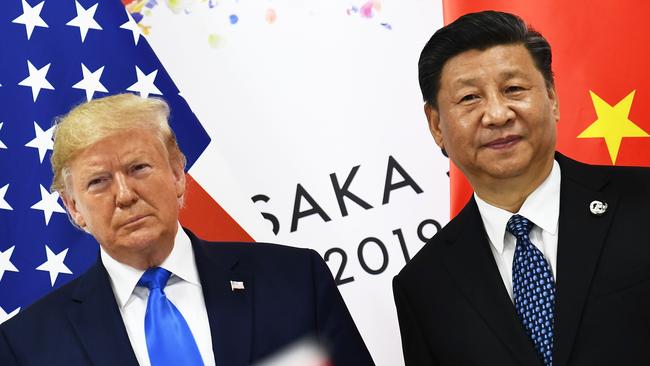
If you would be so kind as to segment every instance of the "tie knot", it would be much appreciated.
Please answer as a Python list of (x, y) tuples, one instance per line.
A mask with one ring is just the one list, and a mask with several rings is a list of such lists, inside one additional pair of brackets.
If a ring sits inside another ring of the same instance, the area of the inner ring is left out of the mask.
[(164, 289), (169, 278), (171, 274), (168, 270), (160, 267), (154, 267), (154, 268), (147, 269), (140, 279), (138, 283), (139, 286), (147, 287), (150, 290), (157, 288)]
[(506, 230), (517, 238), (528, 236), (529, 233), (532, 227), (532, 223), (526, 218), (522, 216), (517, 214), (512, 216), (507, 223)]

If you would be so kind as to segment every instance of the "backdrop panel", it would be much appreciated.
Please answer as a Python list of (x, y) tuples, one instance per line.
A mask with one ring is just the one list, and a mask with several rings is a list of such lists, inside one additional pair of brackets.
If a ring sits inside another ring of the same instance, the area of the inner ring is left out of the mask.
[(256, 241), (269, 241), (316, 249), (326, 260), (370, 350), (379, 365), (403, 364), (391, 287), (392, 278), (449, 217), (448, 161), (434, 144), (427, 127), (417, 80), (417, 60), (422, 46), (442, 23), (441, 4), (434, 1), (286, 1), (255, 2), (241, 1), (179, 1), (175, 7), (162, 4), (138, 9), (150, 43), (213, 141), (189, 172), (197, 181)]

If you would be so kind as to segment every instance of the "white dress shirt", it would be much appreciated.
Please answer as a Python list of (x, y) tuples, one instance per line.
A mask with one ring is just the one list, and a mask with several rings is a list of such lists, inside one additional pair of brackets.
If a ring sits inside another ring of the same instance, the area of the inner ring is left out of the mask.
[[(532, 242), (543, 254), (549, 263), (554, 279), (557, 279), (557, 259), (558, 227), (560, 200), (560, 187), (561, 177), (559, 164), (555, 161), (548, 177), (528, 196), (517, 214), (525, 217), (534, 224), (529, 235)], [(515, 214), (489, 204), (474, 194), (483, 223), (489, 239), (491, 249), (505, 286), (512, 301), (513, 298), (512, 269), (516, 238), (506, 230), (507, 221)]]
[[(174, 246), (171, 253), (160, 266), (172, 273), (164, 290), (167, 297), (177, 308), (185, 319), (193, 335), (204, 363), (207, 366), (215, 365), (209, 322), (201, 285), (195, 261), (190, 239), (179, 224)], [(151, 366), (147, 348), (145, 334), (145, 315), (149, 291), (146, 287), (136, 287), (137, 283), (144, 272), (117, 261), (101, 248), (101, 258), (110, 278), (111, 285), (132, 347), (139, 364), (143, 366)]]

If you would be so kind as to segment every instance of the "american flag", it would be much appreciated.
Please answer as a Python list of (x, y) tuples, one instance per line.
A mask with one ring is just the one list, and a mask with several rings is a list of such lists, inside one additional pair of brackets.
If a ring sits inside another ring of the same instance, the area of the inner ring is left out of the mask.
[(172, 109), (171, 125), (188, 160), (188, 169), (210, 143), (210, 138), (183, 98), (140, 31), (139, 27), (119, 0), (1, 0), (0, 5), (0, 323), (4, 321), (47, 293), (80, 275), (97, 259), (98, 245), (92, 237), (71, 227), (58, 193), (49, 193), (52, 176), (49, 160), (52, 147), (52, 122), (55, 116), (63, 115), (74, 106), (89, 99), (122, 92), (132, 92), (144, 96), (163, 96)]

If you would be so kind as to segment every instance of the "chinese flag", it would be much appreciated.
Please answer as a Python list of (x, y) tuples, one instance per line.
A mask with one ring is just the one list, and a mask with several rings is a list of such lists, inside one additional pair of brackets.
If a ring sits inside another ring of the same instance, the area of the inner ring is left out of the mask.
[[(647, 17), (650, 13), (650, 2), (639, 0), (524, 1), (510, 0), (443, 0), (444, 21), (448, 24), (463, 14), (485, 10), (497, 10), (517, 14), (546, 37), (552, 48), (556, 87), (559, 98), (561, 118), (558, 124), (558, 141), (557, 150), (572, 158), (586, 163), (604, 165), (650, 166), (650, 60), (647, 43)], [(451, 186), (451, 215), (457, 214), (470, 197), (472, 191), (459, 169), (452, 166), (450, 170)]]

